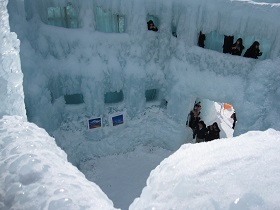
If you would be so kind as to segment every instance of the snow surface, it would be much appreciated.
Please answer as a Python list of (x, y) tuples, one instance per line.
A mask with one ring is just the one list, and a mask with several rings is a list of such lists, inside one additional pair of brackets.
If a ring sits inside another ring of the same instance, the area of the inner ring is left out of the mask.
[(264, 132), (256, 131), (247, 133), (234, 138), (223, 139), (205, 143), (194, 144), (185, 144), (175, 153), (163, 161), (156, 169), (152, 171), (147, 181), (147, 185), (143, 190), (140, 198), (136, 199), (129, 208), (130, 210), (143, 209), (165, 210), (170, 209), (216, 209), (243, 210), (256, 209), (260, 210), (279, 209), (279, 192), (280, 170), (279, 166), (280, 156), (279, 154), (280, 132), (270, 129)]
[(53, 138), (48, 135), (44, 129), (38, 128), (35, 124), (26, 122), (22, 117), (10, 116), (4, 116), (0, 121), (0, 148), (1, 152), (0, 167), (0, 209), (4, 210), (13, 209), (47, 209), (51, 210), (64, 209), (114, 209), (113, 204), (97, 185), (88, 181), (82, 173), (75, 167), (67, 161), (67, 157), (64, 151), (57, 146)]
[[(123, 209), (165, 209), (275, 209), (279, 209), (279, 179), (280, 175), (279, 160), (279, 150), (280, 132), (271, 129), (264, 132), (258, 131), (250, 132), (238, 137), (216, 140), (211, 142), (195, 144), (189, 143), (184, 145), (172, 155), (172, 151), (149, 145), (144, 146), (140, 145), (134, 147), (133, 151), (101, 156), (81, 161), (79, 168), (83, 171), (87, 178), (97, 183), (110, 199), (114, 201), (114, 206)], [(57, 147), (53, 139), (42, 129), (33, 124), (24, 122), (21, 117), (4, 117), (0, 122), (1, 155), (0, 168), (1, 176), (0, 180), (1, 190), (1, 209), (39, 209), (47, 208), (52, 209), (113, 209), (112, 204), (98, 186), (87, 181), (77, 169), (67, 162), (65, 153)], [(218, 118), (225, 122), (230, 123), (229, 115), (232, 111), (223, 110)], [(127, 134), (128, 141), (133, 140), (133, 132)], [(151, 118), (140, 118), (141, 121), (152, 119), (152, 113), (147, 113)], [(135, 127), (130, 129), (137, 133), (139, 129), (136, 122)], [(129, 207), (130, 203), (138, 196), (140, 197)], [(141, 191), (148, 176), (147, 186)], [(220, 105), (216, 104), (217, 111), (220, 111)], [(229, 135), (230, 127), (224, 130)], [(156, 130), (160, 129), (160, 125), (158, 125)], [(94, 205), (103, 205), (102, 207)]]

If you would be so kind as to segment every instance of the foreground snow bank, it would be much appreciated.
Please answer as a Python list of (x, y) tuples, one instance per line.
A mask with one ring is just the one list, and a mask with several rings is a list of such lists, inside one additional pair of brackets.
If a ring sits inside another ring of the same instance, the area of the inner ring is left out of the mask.
[(80, 171), (69, 163), (65, 153), (56, 145), (54, 140), (44, 130), (39, 128), (34, 124), (24, 122), (21, 117), (9, 117), (5, 116), (0, 121), (0, 148), (1, 152), (0, 167), (0, 209), (93, 209), (114, 209), (113, 204), (97, 185), (88, 181)]
[(249, 132), (243, 135), (227, 140), (223, 139), (207, 143), (194, 144), (185, 144), (175, 153), (167, 159), (164, 160), (150, 175), (147, 181), (147, 185), (143, 190), (141, 196), (135, 200), (129, 209), (131, 210), (142, 209), (158, 209), (162, 210), (167, 209), (228, 209), (232, 210), (241, 209), (279, 209), (280, 179), (280, 170), (279, 165), (280, 157), (279, 153), (280, 147), (280, 132), (270, 129), (264, 132)]

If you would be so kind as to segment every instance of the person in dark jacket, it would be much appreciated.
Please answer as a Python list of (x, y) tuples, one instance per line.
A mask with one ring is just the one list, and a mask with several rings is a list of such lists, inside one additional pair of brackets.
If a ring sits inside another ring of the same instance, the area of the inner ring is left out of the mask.
[(234, 36), (228, 36), (224, 35), (224, 40), (223, 49), (223, 53), (230, 53), (231, 55), (232, 51), (232, 47), (233, 45)]
[(231, 117), (233, 120), (233, 125), (232, 127), (234, 130), (237, 119), (235, 111), (231, 116)]
[(205, 124), (204, 121), (199, 121), (198, 126), (198, 128), (196, 130), (196, 143), (204, 142), (207, 134), (207, 129)]
[(205, 142), (206, 141), (211, 141), (215, 139), (219, 139), (220, 137), (220, 130), (218, 126), (217, 122), (212, 123), (214, 124), (208, 126), (207, 129), (208, 132), (206, 138)]
[(154, 32), (158, 31), (158, 28), (155, 26), (153, 21), (151, 20), (150, 20), (147, 22), (148, 30), (156, 31)]
[(242, 38), (238, 38), (236, 42), (233, 44), (231, 52), (232, 52), (232, 55), (236, 55), (241, 56), (243, 49), (244, 49), (243, 42)]
[(210, 141), (214, 139), (214, 132), (213, 125), (209, 125), (208, 127), (207, 125), (207, 131), (208, 131), (207, 135), (205, 139), (206, 143), (208, 141)]
[(206, 39), (206, 35), (204, 34), (200, 31), (198, 41), (198, 46), (204, 48), (205, 46), (204, 42)]
[(260, 52), (259, 45), (260, 45), (259, 42), (255, 41), (245, 53), (244, 56), (245, 57), (251, 58), (258, 59), (258, 57), (262, 55), (262, 52)]
[(198, 126), (198, 124), (200, 120), (199, 114), (197, 110), (196, 111), (195, 109), (191, 111), (189, 115), (190, 115), (189, 123), (189, 127), (192, 128), (193, 132), (193, 139), (194, 139), (196, 134), (196, 130)]
[(212, 126), (213, 126), (213, 140), (216, 139), (220, 139), (220, 130), (218, 126), (217, 122), (214, 122)]

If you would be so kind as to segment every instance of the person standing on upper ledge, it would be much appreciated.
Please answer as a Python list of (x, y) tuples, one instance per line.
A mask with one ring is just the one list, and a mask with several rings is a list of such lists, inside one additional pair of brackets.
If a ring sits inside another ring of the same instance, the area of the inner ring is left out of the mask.
[(152, 20), (150, 20), (147, 22), (148, 30), (151, 30), (157, 32), (158, 30), (158, 29), (154, 24)]
[(204, 48), (205, 46), (204, 41), (205, 43), (206, 37), (206, 35), (201, 32), (203, 31), (200, 31), (198, 41), (198, 46)]
[(233, 44), (232, 49), (232, 55), (236, 55), (241, 56), (243, 49), (244, 49), (242, 38), (238, 38), (236, 42)]
[(259, 58), (257, 57), (262, 55), (262, 52), (260, 52), (259, 45), (260, 45), (259, 42), (255, 41), (245, 53), (244, 56), (245, 57), (257, 59)]

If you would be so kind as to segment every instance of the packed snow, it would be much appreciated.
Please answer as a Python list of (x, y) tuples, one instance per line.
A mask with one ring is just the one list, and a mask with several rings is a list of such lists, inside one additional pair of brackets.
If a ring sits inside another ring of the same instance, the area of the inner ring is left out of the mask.
[(67, 157), (64, 151), (57, 146), (53, 138), (50, 137), (45, 130), (38, 127), (35, 124), (26, 122), (22, 117), (12, 116), (4, 116), (0, 121), (0, 147), (1, 151), (0, 168), (1, 177), (0, 178), (0, 209), (4, 210), (13, 209), (47, 209), (51, 210), (64, 209), (115, 209), (112, 202), (100, 189), (97, 185), (86, 180), (85, 176), (75, 167), (67, 161)]
[(9, 20), (7, 19), (9, 18), (6, 7), (7, 5), (7, 1), (0, 1), (0, 18), (1, 22), (0, 23), (1, 27), (0, 34), (0, 63), (1, 61), (0, 70), (0, 99), (1, 103), (0, 110), (0, 117), (4, 115), (18, 115), (22, 116), (26, 118), (24, 100), (23, 88), (22, 84), (23, 76), (21, 69), (19, 53), (19, 41), (15, 33), (10, 32)]
[[(1, 102), (0, 115), (0, 209), (211, 209), (278, 209), (279, 179), (280, 174), (278, 148), (280, 137), (280, 90), (279, 86), (280, 46), (280, 1), (222, 0), (173, 0), (169, 1), (153, 0), (82, 0), (10, 0), (3, 0), (0, 4), (1, 35), (0, 46), (0, 98)], [(197, 144), (192, 137), (192, 131), (186, 124), (190, 112), (197, 101), (202, 103), (201, 118), (208, 125), (218, 121), (221, 139)], [(257, 60), (222, 53), (224, 35), (233, 35), (235, 40), (241, 36), (246, 50), (257, 39), (263, 54)], [(200, 30), (206, 35), (205, 49), (196, 46)], [(147, 22), (150, 18), (155, 22), (159, 30), (155, 32), (147, 30)], [(231, 115), (235, 109), (238, 119), (235, 130), (232, 129)], [(124, 116), (122, 124), (115, 126), (112, 117), (117, 115)], [(100, 124), (90, 129), (89, 119), (100, 119)], [(223, 103), (230, 103), (235, 108), (223, 110)]]
[(147, 181), (147, 185), (143, 190), (140, 198), (136, 199), (130, 207), (129, 210), (152, 209), (159, 210), (176, 209), (219, 209), (240, 210), (259, 209), (257, 210), (279, 209), (279, 196), (280, 190), (279, 186), (280, 176), (280, 170), (279, 166), (280, 156), (279, 154), (280, 132), (270, 129), (264, 132), (256, 131), (247, 133), (234, 138), (223, 139), (210, 142), (211, 143), (187, 144), (183, 145), (178, 151), (163, 161), (156, 169), (152, 171)]

